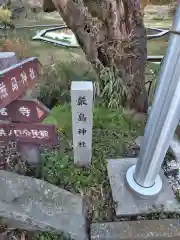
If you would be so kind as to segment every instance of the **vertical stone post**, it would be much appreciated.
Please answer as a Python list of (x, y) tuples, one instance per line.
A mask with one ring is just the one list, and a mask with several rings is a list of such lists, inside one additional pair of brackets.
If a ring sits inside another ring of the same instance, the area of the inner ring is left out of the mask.
[(71, 97), (72, 117), (72, 121), (73, 139), (74, 161), (74, 163), (80, 166), (89, 167), (90, 167), (91, 163), (92, 153), (92, 135), (93, 113), (93, 86), (92, 82), (86, 81), (88, 82), (80, 81), (74, 81), (71, 85)]

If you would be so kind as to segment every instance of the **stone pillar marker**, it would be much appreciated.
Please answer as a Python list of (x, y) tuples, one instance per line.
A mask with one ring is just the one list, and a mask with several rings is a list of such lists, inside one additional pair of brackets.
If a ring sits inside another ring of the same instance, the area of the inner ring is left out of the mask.
[(93, 83), (89, 81), (73, 81), (71, 85), (71, 98), (72, 116), (72, 120), (73, 140), (74, 162), (76, 165), (84, 167), (90, 167), (91, 163), (92, 153), (92, 135), (93, 113)]

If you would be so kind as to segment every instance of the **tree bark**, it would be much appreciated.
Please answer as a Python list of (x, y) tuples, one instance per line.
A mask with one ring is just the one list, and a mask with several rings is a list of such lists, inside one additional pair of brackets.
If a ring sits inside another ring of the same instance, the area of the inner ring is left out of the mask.
[(99, 77), (101, 72), (105, 67), (109, 67), (113, 72), (115, 76), (121, 79), (126, 92), (124, 101), (124, 105), (133, 108), (139, 112), (146, 112), (148, 107), (147, 96), (145, 88), (145, 79), (144, 75), (145, 69), (145, 64), (147, 55), (146, 40), (146, 33), (140, 8), (139, 0), (60, 0), (53, 0), (56, 7), (66, 24), (74, 33), (82, 49), (85, 53), (87, 58), (92, 64)]

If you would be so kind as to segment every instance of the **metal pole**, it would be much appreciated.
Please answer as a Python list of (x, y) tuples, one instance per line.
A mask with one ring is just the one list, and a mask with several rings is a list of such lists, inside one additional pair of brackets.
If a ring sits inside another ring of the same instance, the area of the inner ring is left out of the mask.
[[(131, 167), (128, 171), (126, 177), (128, 182), (130, 186), (138, 191), (137, 187), (142, 187), (141, 191), (146, 188), (157, 188), (153, 185), (158, 185), (158, 192), (157, 189), (150, 195), (157, 194), (161, 189), (162, 185), (160, 177), (158, 175), (160, 168), (177, 126), (179, 121), (180, 110), (179, 106), (180, 106), (180, 61), (180, 34), (171, 34), (166, 55), (163, 62), (160, 74), (160, 81), (159, 79), (157, 90), (156, 89), (154, 100), (149, 118), (145, 129), (144, 138), (141, 146), (140, 155), (136, 167)], [(177, 9), (176, 16), (173, 25), (173, 31), (180, 32), (180, 4)], [(129, 174), (133, 174), (134, 183), (129, 178)], [(137, 183), (138, 186), (134, 187)]]
[[(148, 122), (152, 122), (146, 125), (145, 134), (147, 133), (148, 137), (147, 139), (144, 138), (143, 147), (141, 148), (147, 147), (146, 139), (150, 142), (152, 141), (150, 140), (153, 136), (152, 131), (153, 131), (152, 127), (156, 128), (156, 126), (159, 121), (160, 109), (162, 109), (164, 105), (165, 99), (167, 99), (167, 92), (169, 91), (169, 87), (172, 86), (173, 82), (173, 77), (175, 70), (177, 61), (178, 61), (180, 54), (180, 47), (179, 43), (180, 39), (180, 36), (174, 34), (170, 36), (168, 47), (162, 65), (156, 92), (155, 93), (154, 101), (151, 110), (151, 114), (149, 115)], [(178, 6), (175, 19), (173, 26), (173, 28), (180, 32), (180, 18), (179, 20), (180, 12), (180, 6)], [(176, 82), (173, 84), (176, 85)], [(154, 123), (153, 125), (151, 124)]]

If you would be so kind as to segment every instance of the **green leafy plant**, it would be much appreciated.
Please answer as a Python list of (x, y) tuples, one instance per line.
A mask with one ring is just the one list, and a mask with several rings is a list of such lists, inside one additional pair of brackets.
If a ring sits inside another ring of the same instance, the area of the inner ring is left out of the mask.
[(85, 80), (83, 81), (90, 80), (94, 80), (95, 76), (94, 71), (93, 73), (92, 68), (85, 63), (78, 61), (74, 60), (72, 56), (71, 61), (67, 62), (56, 62), (53, 57), (50, 57), (50, 58), (47, 64), (43, 66), (43, 72), (40, 78), (38, 86), (40, 92), (40, 96), (39, 97), (42, 102), (50, 107), (58, 103), (70, 102), (70, 91), (71, 81), (74, 80)]
[(5, 38), (7, 35), (7, 27), (14, 28), (14, 26), (15, 25), (11, 24), (11, 18), (12, 14), (11, 10), (6, 7), (2, 5), (1, 7), (0, 5), (0, 25), (2, 30), (3, 30)]
[(14, 38), (9, 38), (5, 39), (3, 43), (2, 44), (1, 51), (6, 52), (15, 52), (17, 57), (17, 58), (21, 60), (32, 56), (31, 46), (30, 46), (29, 42), (17, 37), (12, 37)]
[(98, 79), (95, 83), (95, 89), (96, 95), (102, 99), (106, 106), (113, 108), (118, 108), (124, 104), (124, 99), (126, 91), (126, 89), (124, 85), (122, 84), (122, 80), (119, 76), (115, 76), (114, 72), (109, 68), (104, 68), (101, 72), (99, 80)]
[(148, 93), (149, 102), (151, 105), (155, 91), (156, 85), (157, 87), (157, 82), (160, 69), (161, 65), (161, 62), (160, 64), (150, 63), (148, 65), (147, 63), (145, 75), (146, 83), (146, 89)]
[(41, 233), (37, 236), (37, 240), (70, 240), (70, 238), (66, 237), (62, 234), (58, 234), (47, 232), (49, 233)]
[(176, 195), (177, 198), (180, 202), (180, 190), (177, 190)]
[(126, 116), (121, 109), (117, 110), (108, 109), (102, 106), (94, 107), (93, 128), (93, 143), (92, 164), (91, 169), (80, 168), (75, 165), (73, 159), (72, 142), (71, 107), (67, 104), (54, 107), (51, 113), (44, 122), (49, 123), (56, 123), (56, 125), (59, 130), (61, 138), (61, 145), (60, 149), (52, 152), (44, 152), (41, 159), (42, 179), (72, 192), (78, 193), (84, 196), (90, 205), (89, 219), (98, 220), (113, 220), (113, 205), (109, 183), (107, 175), (107, 167), (106, 159), (120, 156), (125, 152), (127, 147), (129, 149), (135, 137), (140, 134), (141, 126), (136, 122)]

